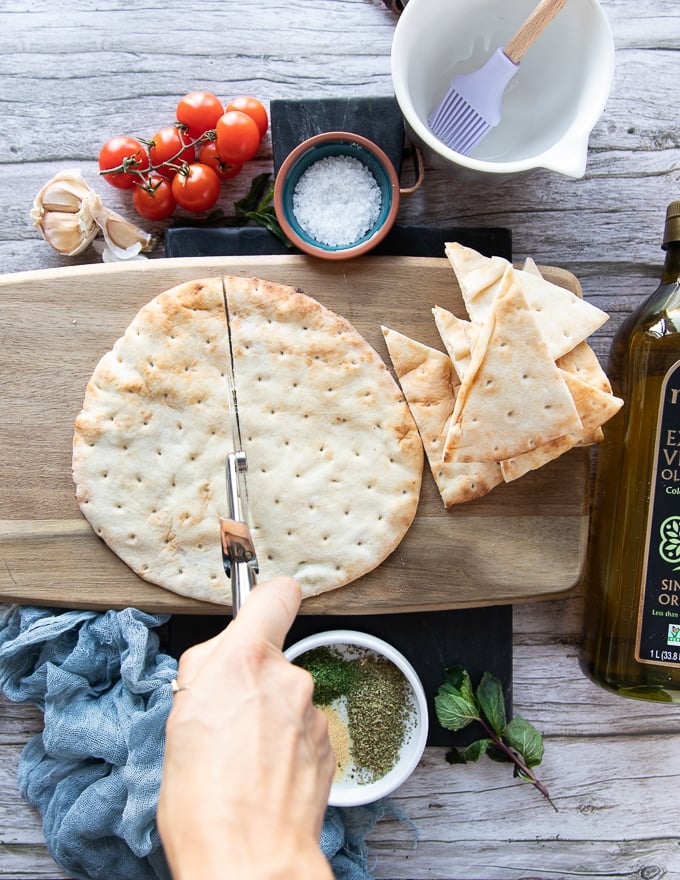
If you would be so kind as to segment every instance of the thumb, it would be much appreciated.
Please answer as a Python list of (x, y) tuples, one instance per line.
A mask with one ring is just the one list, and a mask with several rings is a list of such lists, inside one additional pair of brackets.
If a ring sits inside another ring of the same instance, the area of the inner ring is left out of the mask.
[(229, 626), (234, 635), (249, 640), (264, 640), (281, 650), (287, 634), (295, 619), (301, 603), (301, 589), (297, 581), (288, 577), (276, 577), (255, 586), (239, 611), (238, 615)]

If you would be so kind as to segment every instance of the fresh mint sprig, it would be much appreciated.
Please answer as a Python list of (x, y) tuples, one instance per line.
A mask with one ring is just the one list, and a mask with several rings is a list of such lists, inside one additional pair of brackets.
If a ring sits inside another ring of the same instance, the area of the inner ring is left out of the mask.
[(287, 246), (292, 247), (291, 243), (283, 231), (277, 219), (273, 204), (273, 194), (274, 188), (270, 173), (265, 172), (254, 177), (251, 182), (249, 190), (245, 196), (234, 202), (234, 214), (229, 216), (220, 208), (213, 211), (203, 218), (179, 217), (175, 219), (174, 226), (204, 227), (223, 226), (231, 227), (243, 225), (244, 221), (251, 222), (267, 229)]
[(445, 670), (445, 680), (435, 696), (435, 710), (440, 724), (448, 730), (459, 731), (475, 721), (480, 724), (486, 735), (462, 749), (452, 747), (445, 757), (450, 764), (476, 762), (485, 754), (493, 760), (514, 763), (514, 776), (530, 783), (556, 808), (547, 790), (536, 777), (532, 769), (541, 763), (544, 753), (544, 744), (541, 735), (534, 726), (520, 716), (516, 716), (508, 723), (502, 684), (491, 674), (485, 671), (475, 691), (467, 671), (462, 665), (453, 665)]
[(265, 172), (253, 178), (249, 192), (241, 199), (234, 203), (236, 215), (266, 228), (288, 246), (291, 244), (282, 229), (277, 219), (273, 205), (274, 186), (270, 181), (270, 175)]

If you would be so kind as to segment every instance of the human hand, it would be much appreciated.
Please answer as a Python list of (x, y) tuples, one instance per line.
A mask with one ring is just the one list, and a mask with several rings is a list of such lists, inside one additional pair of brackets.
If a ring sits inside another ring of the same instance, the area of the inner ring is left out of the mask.
[(332, 879), (332, 872), (318, 844), (335, 765), (324, 714), (312, 704), (313, 681), (308, 672), (286, 661), (280, 649), (301, 603), (300, 585), (288, 578), (276, 578), (255, 587), (235, 619), (221, 634), (184, 652), (178, 665), (178, 685), (188, 688), (176, 694), (166, 728), (166, 746), (157, 818), (160, 836), (175, 880), (187, 878), (247, 877), (251, 880), (280, 877)]

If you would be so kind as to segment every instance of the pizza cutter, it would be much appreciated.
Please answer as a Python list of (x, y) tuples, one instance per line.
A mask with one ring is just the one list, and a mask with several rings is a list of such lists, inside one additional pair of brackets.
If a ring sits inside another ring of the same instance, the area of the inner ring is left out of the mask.
[(232, 595), (232, 617), (235, 617), (257, 580), (258, 564), (248, 518), (248, 497), (246, 479), (248, 466), (246, 453), (243, 447), (239, 418), (238, 404), (235, 380), (230, 317), (225, 285), (222, 279), (223, 300), (227, 325), (228, 354), (226, 376), (229, 394), (229, 414), (234, 451), (227, 454), (225, 461), (227, 496), (229, 517), (220, 517), (221, 543), (224, 571), (231, 581)]

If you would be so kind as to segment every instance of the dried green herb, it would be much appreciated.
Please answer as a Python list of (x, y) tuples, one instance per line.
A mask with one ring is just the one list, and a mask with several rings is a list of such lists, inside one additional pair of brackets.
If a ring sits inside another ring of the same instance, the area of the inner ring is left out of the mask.
[(371, 657), (360, 661), (360, 675), (347, 697), (347, 706), (353, 758), (360, 770), (360, 781), (373, 781), (383, 776), (395, 766), (406, 731), (406, 726), (410, 716), (410, 707), (408, 702), (409, 688), (408, 683), (398, 668), (388, 660), (378, 657)]
[(530, 783), (556, 808), (547, 790), (536, 777), (531, 768), (541, 764), (544, 752), (544, 744), (540, 733), (526, 720), (518, 716), (507, 722), (502, 686), (496, 677), (485, 671), (475, 692), (468, 672), (458, 664), (445, 669), (445, 680), (435, 696), (435, 709), (439, 722), (444, 728), (454, 731), (460, 730), (474, 722), (479, 722), (487, 735), (475, 741), (463, 749), (452, 748), (445, 757), (450, 764), (476, 762), (485, 754), (491, 759), (514, 764), (514, 776)]
[(294, 662), (309, 671), (314, 680), (314, 688), (313, 701), (316, 705), (328, 705), (337, 699), (348, 694), (355, 684), (359, 675), (359, 661), (346, 659), (326, 646), (321, 646), (305, 653)]

